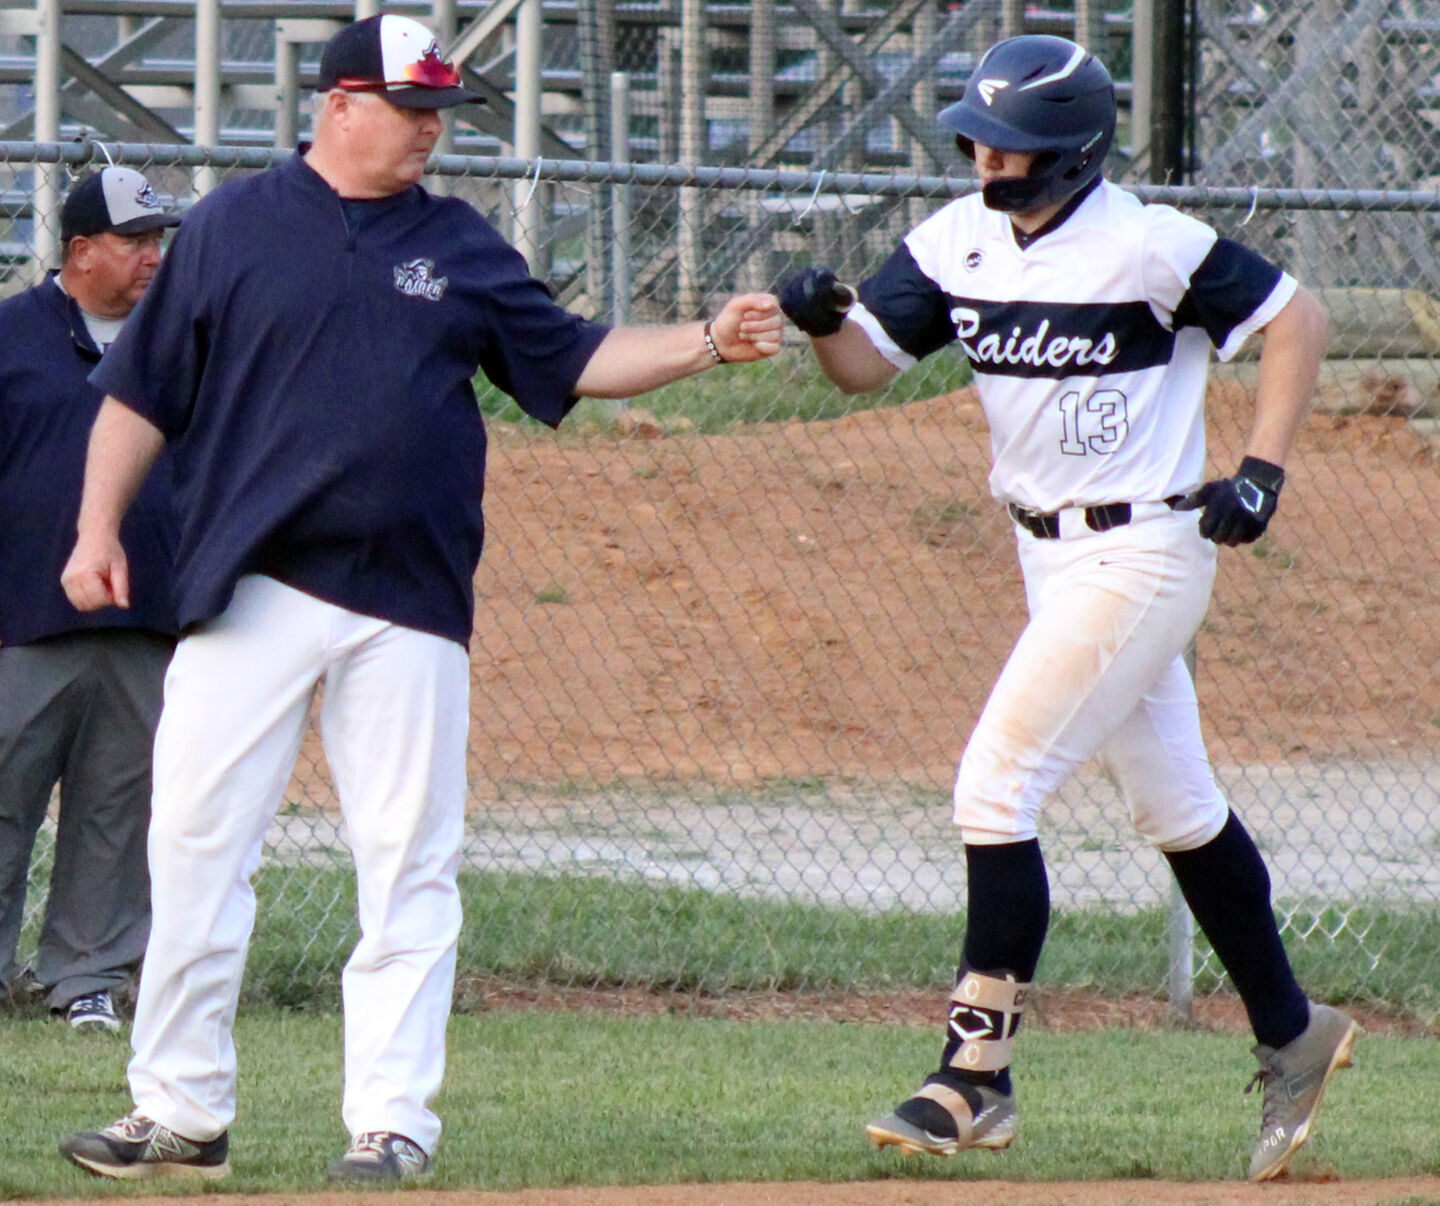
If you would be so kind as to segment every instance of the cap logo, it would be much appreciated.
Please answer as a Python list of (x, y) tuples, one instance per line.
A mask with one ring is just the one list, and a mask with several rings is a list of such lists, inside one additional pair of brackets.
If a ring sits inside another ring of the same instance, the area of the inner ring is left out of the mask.
[(434, 261), (427, 258), (418, 258), (398, 265), (394, 269), (394, 284), (396, 289), (407, 296), (419, 297), (432, 301), (439, 301), (448, 285), (448, 277), (434, 277)]
[(406, 83), (433, 88), (446, 88), (459, 86), (461, 81), (459, 72), (453, 63), (443, 58), (437, 41), (433, 40), (417, 59), (405, 65), (403, 71)]
[(1011, 85), (1009, 80), (988, 78), (980, 81), (977, 87), (982, 100), (988, 106), (993, 104), (995, 93)]
[(142, 208), (151, 209), (159, 209), (161, 205), (158, 195), (147, 180), (135, 194), (135, 203)]

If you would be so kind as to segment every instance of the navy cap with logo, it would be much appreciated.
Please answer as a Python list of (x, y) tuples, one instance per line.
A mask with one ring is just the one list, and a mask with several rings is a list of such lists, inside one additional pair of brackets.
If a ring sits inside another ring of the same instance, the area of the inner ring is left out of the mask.
[(108, 233), (126, 235), (179, 225), (180, 215), (164, 207), (154, 189), (142, 174), (130, 168), (110, 165), (81, 179), (72, 188), (64, 201), (61, 213), (61, 242), (67, 245), (73, 238)]
[(398, 107), (417, 109), (442, 109), (468, 102), (483, 102), (483, 97), (463, 87), (459, 70), (452, 61), (445, 60), (433, 33), (417, 21), (393, 14), (382, 14), (349, 24), (332, 37), (323, 51), (316, 90), (323, 92), (333, 89), (374, 92)]

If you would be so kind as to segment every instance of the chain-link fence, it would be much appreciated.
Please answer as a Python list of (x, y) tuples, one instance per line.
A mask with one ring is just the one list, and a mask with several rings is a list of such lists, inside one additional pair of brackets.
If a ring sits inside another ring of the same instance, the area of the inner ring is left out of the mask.
[[(624, 406), (585, 404), (556, 435), (530, 424), (479, 381), (491, 433), (487, 551), (477, 576), (463, 964), (470, 971), (572, 984), (628, 982), (704, 989), (832, 986), (825, 950), (857, 915), (928, 919), (958, 943), (965, 865), (948, 809), (954, 762), (1024, 617), (1011, 527), (987, 492), (988, 437), (959, 358), (942, 353), (871, 398), (845, 399), (819, 378), (802, 340), (765, 366), (716, 371)], [(1431, 1013), (1440, 979), (1440, 685), (1440, 528), (1434, 521), (1437, 311), (1423, 267), (1440, 198), (1426, 193), (1152, 189), (1145, 196), (1175, 203), (1275, 258), (1328, 299), (1336, 338), (1275, 525), (1254, 547), (1223, 551), (1214, 602), (1198, 640), (1198, 682), (1209, 744), (1223, 786), (1267, 854), (1290, 940), (1339, 968), (1328, 992)], [(521, 246), (570, 307), (597, 317), (659, 322), (706, 312), (734, 290), (767, 287), (805, 261), (831, 262), (850, 280), (873, 270), (915, 220), (966, 185), (949, 179), (445, 157), (429, 183), (470, 201)], [(1145, 992), (1216, 987), (1214, 960), (1180, 928), (1166, 941), (1172, 889), (1165, 860), (1133, 837), (1119, 801), (1098, 771), (1085, 771), (1050, 805), (1041, 829), (1058, 921), (1079, 916), (1100, 937), (1064, 979)], [(309, 741), (269, 836), (253, 977), (303, 993), (336, 977), (352, 939), (353, 908), (342, 823), (317, 739)], [(89, 146), (0, 145), (9, 290), (31, 280), (37, 182), (100, 153)], [(112, 145), (105, 153), (143, 168), (161, 191), (188, 205), (196, 170), (229, 176), (266, 166), (278, 151)], [(736, 901), (802, 912), (814, 963), (767, 964), (763, 926), (732, 948), (706, 927)], [(1217, 370), (1210, 403), (1211, 462), (1224, 471), (1238, 461), (1249, 419), (1254, 359)], [(1143, 923), (1156, 961), (1139, 968), (1103, 935)], [(606, 923), (578, 938), (563, 928), (586, 890)], [(641, 968), (606, 950), (639, 937), (664, 956)], [(43, 847), (33, 871), (29, 942), (49, 869)], [(859, 969), (853, 982), (881, 988), (891, 976)]]

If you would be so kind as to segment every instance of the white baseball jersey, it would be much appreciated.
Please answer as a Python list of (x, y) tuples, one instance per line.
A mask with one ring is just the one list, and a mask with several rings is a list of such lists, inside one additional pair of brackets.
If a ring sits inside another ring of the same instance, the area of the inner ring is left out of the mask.
[(860, 292), (860, 303), (850, 313), (883, 355), (901, 369), (957, 339), (970, 362), (991, 433), (993, 461), (990, 486), (998, 500), (1048, 512), (1064, 507), (1161, 500), (1195, 489), (1204, 475), (1203, 400), (1211, 345), (1225, 360), (1280, 311), (1294, 293), (1297, 282), (1262, 257), (1169, 206), (1145, 204), (1103, 179), (1034, 236), (1017, 235), (1009, 215), (987, 209), (979, 193), (956, 199), (918, 226)]

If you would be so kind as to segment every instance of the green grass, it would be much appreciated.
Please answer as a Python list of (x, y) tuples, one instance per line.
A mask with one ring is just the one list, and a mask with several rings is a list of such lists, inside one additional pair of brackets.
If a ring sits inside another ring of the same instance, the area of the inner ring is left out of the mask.
[[(882, 913), (717, 895), (703, 890), (615, 882), (612, 878), (461, 872), (466, 920), (460, 948), (460, 970), (551, 984), (621, 985), (709, 993), (743, 990), (838, 990), (949, 986), (963, 933), (964, 919), (895, 911)], [(1433, 910), (1385, 911), (1353, 906), (1343, 912), (1298, 909), (1286, 941), (1301, 981), (1315, 998), (1340, 1003), (1354, 1000), (1428, 1020), (1440, 1015), (1440, 920)], [(356, 938), (353, 874), (347, 870), (299, 869), (270, 865), (256, 879), (260, 910), (246, 990), (247, 1000), (291, 1007), (332, 1007), (338, 1000), (338, 971)], [(1167, 981), (1167, 915), (1163, 908), (1124, 913), (1096, 908), (1055, 913), (1038, 978), (1045, 986), (1086, 986), (1108, 994), (1158, 994)], [(1206, 971), (1195, 984), (1201, 994), (1225, 987), (1218, 976)]]
[[(1258, 1100), (1240, 1092), (1254, 1066), (1241, 1038), (1182, 1032), (1023, 1033), (1017, 1067), (1022, 1115), (1021, 1139), (1007, 1154), (968, 1153), (947, 1161), (909, 1161), (867, 1148), (861, 1127), (910, 1091), (937, 1055), (933, 1029), (824, 1022), (737, 1022), (666, 1016), (624, 1019), (585, 1013), (491, 1013), (452, 1020), (447, 1081), (436, 1107), (447, 1127), (431, 1187), (452, 1189), (763, 1180), (913, 1178), (1049, 1180), (1120, 1178), (1239, 1179), (1258, 1124)], [(241, 1065), (239, 1117), (232, 1133), (234, 1175), (218, 1187), (227, 1194), (318, 1190), (324, 1165), (345, 1146), (340, 1117), (340, 1025), (336, 1018), (247, 1009), (236, 1026)], [(127, 1110), (124, 1043), (102, 1036), (78, 1036), (55, 1024), (0, 1020), (0, 1080), (6, 1092), (6, 1142), (0, 1146), (0, 1197), (109, 1196), (118, 1188), (83, 1176), (55, 1155), (55, 1140), (70, 1131), (103, 1124)], [(1336, 1077), (1313, 1144), (1297, 1159), (1297, 1172), (1333, 1170), (1348, 1179), (1435, 1173), (1440, 1168), (1433, 1128), (1434, 1041), (1367, 1036), (1357, 1048), (1356, 1069)]]
[[(811, 421), (839, 418), (856, 411), (880, 408), (947, 393), (966, 385), (970, 379), (969, 365), (959, 356), (941, 355), (927, 359), (882, 390), (862, 395), (845, 396), (820, 373), (809, 350), (795, 348), (763, 362), (704, 373), (648, 393), (634, 403), (665, 422), (687, 421), (698, 434), (718, 434), (746, 424), (792, 420)], [(480, 377), (474, 383), (486, 422), (517, 423), (541, 429), (541, 425), (525, 416), (515, 401)], [(596, 412), (590, 404), (582, 403), (566, 427), (575, 428)]]

